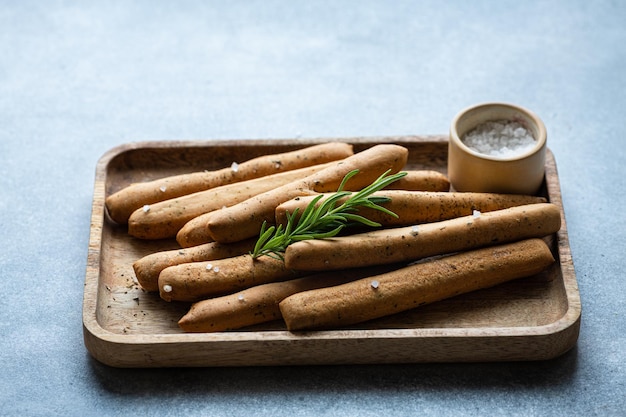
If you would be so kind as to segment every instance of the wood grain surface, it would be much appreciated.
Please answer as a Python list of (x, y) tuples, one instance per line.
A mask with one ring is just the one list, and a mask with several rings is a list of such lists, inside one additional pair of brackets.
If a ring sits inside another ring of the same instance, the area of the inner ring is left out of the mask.
[(553, 267), (537, 275), (446, 300), (410, 311), (341, 330), (289, 333), (280, 321), (234, 331), (207, 334), (186, 334), (176, 324), (189, 307), (187, 303), (166, 303), (155, 293), (144, 292), (137, 282), (131, 266), (134, 261), (152, 252), (177, 248), (175, 240), (144, 241), (127, 236), (126, 228), (108, 220), (104, 205), (105, 197), (131, 183), (182, 173), (222, 168), (260, 155), (287, 151), (321, 142), (342, 141), (353, 143), (356, 152), (380, 143), (396, 143), (409, 149), (408, 169), (428, 169), (446, 173), (448, 139), (444, 136), (399, 136), (362, 138), (327, 138), (302, 140), (266, 140), (164, 141), (125, 144), (109, 151), (98, 162), (94, 189), (90, 237), (83, 303), (83, 325), (85, 346), (94, 358), (108, 365), (118, 367), (252, 366), (323, 364), (354, 364), (545, 360), (561, 355), (575, 345), (579, 334), (581, 304), (569, 245), (556, 164), (553, 154), (548, 150), (546, 161), (546, 181), (540, 193), (561, 209), (562, 229), (546, 239), (557, 260)]

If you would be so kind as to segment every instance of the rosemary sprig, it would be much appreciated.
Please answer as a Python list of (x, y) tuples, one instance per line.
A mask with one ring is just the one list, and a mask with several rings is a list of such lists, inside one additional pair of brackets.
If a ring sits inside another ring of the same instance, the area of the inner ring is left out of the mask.
[[(371, 194), (384, 188), (406, 175), (406, 171), (390, 175), (388, 171), (383, 174), (370, 185), (355, 193), (343, 190), (346, 182), (360, 171), (354, 169), (344, 177), (337, 191), (324, 200), (321, 204), (317, 206), (323, 195), (319, 195), (309, 203), (296, 223), (298, 208), (292, 213), (287, 213), (287, 225), (269, 226), (264, 222), (262, 226), (259, 237), (251, 254), (255, 258), (265, 255), (282, 260), (284, 251), (292, 243), (304, 240), (329, 238), (335, 236), (346, 227), (357, 224), (361, 224), (372, 227), (377, 227), (381, 225), (357, 214), (359, 207), (367, 207), (384, 212), (392, 216), (397, 217), (395, 213), (379, 205), (389, 200), (389, 198), (372, 196)], [(349, 197), (341, 204), (337, 206), (339, 200), (345, 197)]]

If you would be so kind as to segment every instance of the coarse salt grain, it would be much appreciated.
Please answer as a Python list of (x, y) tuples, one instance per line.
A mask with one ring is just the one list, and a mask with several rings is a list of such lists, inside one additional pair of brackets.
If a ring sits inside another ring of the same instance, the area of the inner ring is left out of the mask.
[(475, 218), (479, 218), (481, 216), (481, 212), (478, 210), (473, 210), (473, 217)]
[(217, 273), (218, 272), (220, 271), (220, 268), (217, 266), (216, 265), (213, 269), (213, 271)]
[(244, 301), (245, 299), (243, 294), (239, 294), (238, 296), (238, 300), (240, 301)]
[(167, 186), (163, 185), (159, 187), (159, 189), (161, 192), (165, 192), (167, 190)]
[(239, 167), (238, 163), (234, 162), (231, 165), (231, 170), (234, 172), (238, 172), (239, 168)]
[(143, 209), (143, 211), (147, 213), (150, 210), (150, 206), (148, 205), (144, 205), (142, 209)]
[(211, 263), (209, 263), (206, 265), (206, 269), (208, 270), (211, 270), (213, 267)]
[(379, 286), (379, 281), (375, 280), (372, 280), (370, 284), (373, 289), (377, 289)]
[(415, 225), (411, 227), (411, 233), (413, 236), (417, 236), (419, 233), (419, 226), (417, 225)]
[(520, 123), (515, 121), (501, 120), (496, 121), (490, 121), (480, 124), (476, 128), (469, 132), (462, 138), (462, 142), (471, 149), (482, 154), (498, 157), (510, 157), (520, 155), (532, 149), (535, 145), (536, 141), (532, 134)]
[(163, 291), (167, 293), (172, 292), (173, 289), (171, 285), (166, 284), (166, 285), (163, 286)]

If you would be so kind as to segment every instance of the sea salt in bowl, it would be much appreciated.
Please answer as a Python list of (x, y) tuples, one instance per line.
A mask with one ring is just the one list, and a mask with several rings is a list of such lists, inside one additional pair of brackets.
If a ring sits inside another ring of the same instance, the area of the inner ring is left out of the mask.
[(503, 103), (486, 103), (467, 108), (458, 113), (451, 124), (448, 154), (448, 176), (454, 190), (458, 191), (521, 194), (536, 194), (544, 181), (547, 133), (544, 124), (536, 114), (519, 106)]

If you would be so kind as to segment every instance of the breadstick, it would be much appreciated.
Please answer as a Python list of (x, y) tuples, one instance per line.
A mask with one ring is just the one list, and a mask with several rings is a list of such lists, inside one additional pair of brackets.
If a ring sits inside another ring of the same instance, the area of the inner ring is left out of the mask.
[(166, 268), (160, 273), (158, 281), (161, 298), (167, 301), (179, 301), (196, 302), (207, 298), (225, 294), (262, 284), (297, 278), (305, 274), (286, 269), (282, 261), (268, 256), (261, 258), (254, 259), (248, 254), (206, 262), (194, 262), (177, 265)]
[(143, 206), (223, 185), (260, 177), (281, 172), (343, 159), (353, 154), (352, 145), (344, 143), (337, 143), (333, 142), (308, 147), (294, 151), (262, 156), (248, 160), (239, 164), (234, 163), (232, 167), (213, 171), (197, 172), (172, 176), (142, 183), (134, 183), (107, 197), (105, 203), (112, 220), (120, 224), (125, 224), (133, 212)]
[(185, 248), (203, 244), (214, 241), (210, 234), (207, 226), (209, 217), (211, 212), (209, 212), (198, 216), (188, 221), (179, 231), (176, 236), (176, 240), (181, 247)]
[(337, 286), (298, 293), (288, 297), (280, 303), (280, 310), (289, 331), (323, 328), (342, 327), (389, 315), (468, 292), (490, 287), (511, 280), (537, 274), (553, 263), (554, 259), (547, 245), (540, 239), (531, 239), (518, 242), (466, 252), (408, 266), (395, 271), (363, 279)]
[(255, 239), (249, 239), (244, 241), (228, 244), (222, 244), (213, 242), (184, 249), (178, 249), (153, 253), (143, 257), (133, 263), (133, 268), (138, 281), (142, 288), (148, 291), (158, 291), (158, 281), (159, 275), (165, 268), (186, 263), (217, 260), (242, 255), (254, 249)]
[(230, 207), (209, 213), (207, 226), (212, 239), (219, 242), (232, 242), (252, 237), (258, 234), (263, 223), (273, 224), (275, 220), (274, 210), (280, 204), (295, 197), (318, 193), (336, 191), (346, 174), (358, 168), (359, 173), (351, 178), (345, 185), (345, 190), (359, 190), (365, 187), (389, 170), (393, 174), (401, 170), (407, 162), (408, 152), (406, 148), (395, 145), (377, 145), (336, 163), (329, 167), (302, 180), (293, 182), (256, 196)]
[(200, 301), (192, 305), (188, 313), (181, 318), (178, 323), (183, 330), (189, 332), (214, 332), (237, 329), (244, 327), (281, 319), (279, 307), (280, 301), (293, 294), (308, 290), (338, 285), (372, 275), (372, 268), (367, 269), (335, 271), (327, 273), (313, 275), (291, 280), (260, 285), (232, 294)]
[(425, 191), (436, 192), (440, 192), (449, 191), (450, 183), (447, 176), (437, 171), (427, 170), (407, 170), (407, 175), (394, 182), (384, 189), (393, 190)]
[(132, 236), (143, 239), (160, 239), (174, 237), (187, 222), (200, 215), (238, 203), (253, 196), (315, 173), (329, 166), (332, 163), (326, 163), (279, 173), (213, 188), (206, 190), (163, 201), (150, 205), (149, 210), (141, 209), (135, 210), (131, 215), (128, 221), (128, 233)]
[(414, 226), (379, 230), (371, 232), (327, 239), (300, 241), (287, 247), (284, 257), (287, 268), (299, 270), (325, 270), (417, 260), (422, 258), (535, 237), (544, 237), (559, 230), (561, 223), (560, 212), (557, 206), (549, 203), (538, 203), (457, 218)]
[[(430, 192), (395, 190), (382, 190), (371, 195), (390, 198), (390, 201), (379, 204), (399, 216), (394, 217), (384, 212), (368, 208), (359, 209), (358, 214), (383, 226), (390, 227), (404, 226), (445, 220), (470, 215), (476, 210), (486, 212), (522, 205), (538, 203), (545, 203), (546, 199), (542, 197), (507, 194), (476, 193), (466, 192)], [(287, 224), (287, 213), (293, 214), (297, 208), (300, 214), (315, 197), (310, 197), (299, 197), (283, 203), (275, 209), (276, 224)], [(339, 199), (338, 204), (344, 201)], [(323, 197), (319, 204), (323, 202)]]

